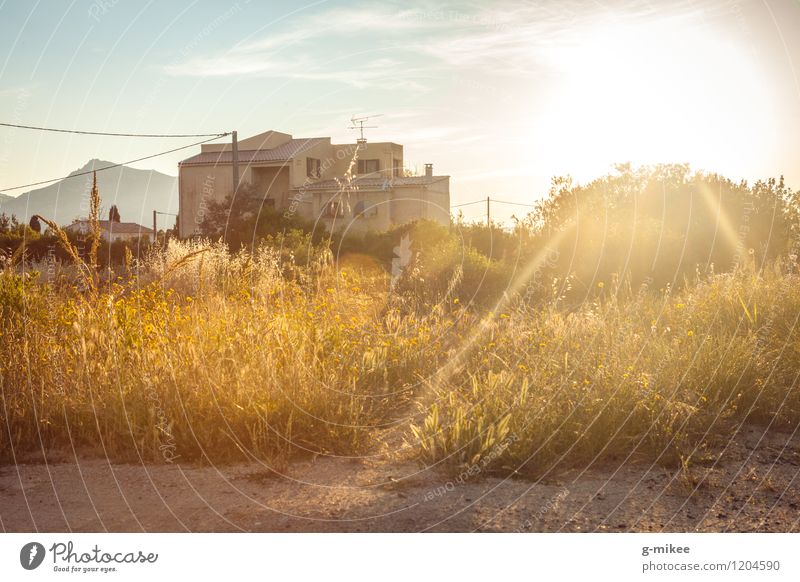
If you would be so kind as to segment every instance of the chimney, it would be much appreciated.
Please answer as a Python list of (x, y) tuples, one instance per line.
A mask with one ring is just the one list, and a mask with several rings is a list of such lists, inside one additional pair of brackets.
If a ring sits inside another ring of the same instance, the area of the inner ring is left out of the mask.
[(431, 163), (426, 163), (425, 166), (425, 177), (433, 177), (433, 164)]

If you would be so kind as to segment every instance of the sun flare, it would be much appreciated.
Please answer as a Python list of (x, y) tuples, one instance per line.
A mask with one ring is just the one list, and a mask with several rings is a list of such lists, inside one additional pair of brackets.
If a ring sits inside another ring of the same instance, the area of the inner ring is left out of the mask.
[[(751, 163), (769, 148), (761, 146), (774, 137), (771, 96), (753, 57), (746, 48), (707, 30), (675, 20), (665, 20), (635, 27), (618, 24), (604, 25), (551, 52), (551, 64), (559, 74), (559, 87), (547, 104), (547, 114), (537, 116), (535, 131), (549, 136), (545, 163), (568, 165), (576, 176), (598, 175), (612, 163), (628, 161), (638, 164), (685, 162), (712, 170), (736, 173), (746, 160)], [(759, 116), (743, 118), (741, 111), (759, 111)]]

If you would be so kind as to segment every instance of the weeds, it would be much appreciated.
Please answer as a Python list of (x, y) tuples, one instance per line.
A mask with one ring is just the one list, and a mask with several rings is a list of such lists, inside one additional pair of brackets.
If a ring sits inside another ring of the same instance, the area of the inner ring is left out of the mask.
[[(797, 322), (800, 306), (797, 277), (776, 267), (757, 277), (748, 272), (712, 276), (678, 293), (631, 301), (610, 298), (570, 311), (540, 309), (537, 314), (523, 305), (492, 316), (459, 372), (430, 386), (436, 395), (432, 403), (422, 403), (424, 419), (412, 428), (426, 462), (444, 461), (457, 465), (482, 453), (484, 439), (501, 429), (517, 437), (495, 462), (535, 476), (563, 466), (583, 465), (610, 456), (636, 456), (686, 470), (693, 454), (712, 436), (726, 433), (732, 425), (743, 422), (768, 422), (793, 429), (800, 421), (800, 394), (795, 385), (799, 359)], [(763, 318), (742, 307), (740, 297), (749, 297), (752, 304), (769, 309), (771, 321), (781, 321), (763, 336)]]
[(326, 247), (320, 247), (301, 264), (270, 244), (231, 255), (222, 245), (195, 241), (152, 249), (147, 257), (126, 260), (126, 275), (99, 285), (91, 260), (79, 263), (93, 290), (38, 279), (8, 266), (0, 276), (0, 392), (3, 414), (0, 449), (5, 458), (62, 447), (90, 448), (117, 459), (234, 461), (257, 458), (283, 460), (306, 454), (350, 455), (369, 451), (382, 428), (404, 422), (408, 441), (424, 463), (534, 474), (614, 456), (632, 456), (689, 471), (689, 462), (708, 439), (743, 421), (795, 427), (800, 420), (800, 394), (795, 386), (800, 354), (796, 325), (800, 307), (799, 278), (778, 264), (758, 275), (751, 270), (705, 276), (679, 290), (599, 294), (578, 306), (567, 306), (560, 291), (567, 281), (555, 281), (551, 298), (539, 303), (507, 294), (492, 310), (470, 304), (460, 268), (445, 269), (438, 295), (418, 294), (425, 269), (409, 269), (389, 302), (389, 276), (334, 264)]

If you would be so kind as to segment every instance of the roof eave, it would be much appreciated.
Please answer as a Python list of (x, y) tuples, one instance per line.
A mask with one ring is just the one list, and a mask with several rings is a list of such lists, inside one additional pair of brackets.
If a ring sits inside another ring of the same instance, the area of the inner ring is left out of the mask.
[[(285, 159), (278, 160), (260, 161), (250, 162), (239, 160), (240, 165), (254, 166), (259, 165), (267, 165), (284, 166), (296, 158), (287, 158)], [(217, 161), (213, 162), (179, 162), (178, 167), (186, 166), (209, 166), (232, 165), (232, 161)]]

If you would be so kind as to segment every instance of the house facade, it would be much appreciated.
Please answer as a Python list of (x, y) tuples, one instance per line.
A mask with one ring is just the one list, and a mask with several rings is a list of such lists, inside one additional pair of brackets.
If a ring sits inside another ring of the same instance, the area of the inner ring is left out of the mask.
[[(343, 229), (380, 231), (416, 219), (429, 219), (448, 225), (450, 218), (449, 176), (434, 176), (431, 164), (426, 165), (425, 176), (406, 176), (403, 164), (403, 145), (387, 142), (369, 143), (361, 139), (355, 144), (332, 144), (330, 138), (294, 138), (289, 134), (269, 131), (238, 142), (239, 177), (241, 185), (249, 184), (258, 191), (266, 206), (274, 207), (288, 216), (296, 215), (315, 222), (331, 230)], [(179, 163), (179, 236), (184, 237), (198, 235), (210, 202), (222, 202), (233, 192), (233, 152), (229, 144), (202, 144), (200, 153)]]
[[(101, 239), (107, 242), (130, 241), (141, 239), (146, 240), (152, 243), (155, 239), (154, 230), (135, 223), (100, 220), (99, 223), (101, 234)], [(63, 230), (70, 234), (85, 236), (89, 234), (91, 229), (89, 220), (78, 220), (67, 226), (65, 226)]]

